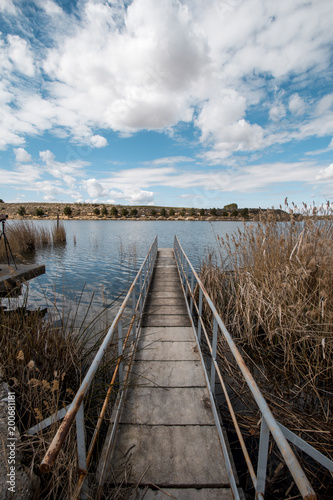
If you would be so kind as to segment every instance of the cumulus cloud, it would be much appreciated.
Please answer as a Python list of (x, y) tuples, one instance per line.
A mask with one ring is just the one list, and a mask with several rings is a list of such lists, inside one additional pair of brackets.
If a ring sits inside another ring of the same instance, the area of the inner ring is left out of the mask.
[(27, 76), (33, 76), (35, 71), (33, 57), (32, 53), (28, 45), (27, 41), (23, 39), (16, 35), (7, 35), (8, 47), (8, 55), (15, 68), (22, 73)]
[(88, 193), (89, 197), (94, 198), (103, 198), (109, 195), (109, 191), (103, 187), (103, 185), (94, 178), (92, 178), (82, 182), (83, 187)]
[[(331, 110), (332, 96), (325, 96), (311, 111), (301, 90), (318, 77), (324, 75), (330, 63), (333, 34), (331, 27), (331, 1), (327, 0), (303, 2), (250, 0), (239, 2), (193, 0), (142, 0), (107, 2), (88, 0), (77, 3), (75, 15), (66, 13), (57, 2), (36, 0), (36, 14), (47, 28), (42, 39), (33, 40), (34, 27), (33, 22), (18, 34), (10, 34), (0, 40), (0, 69), (4, 78), (0, 92), (3, 116), (0, 126), (0, 149), (9, 144), (22, 145), (26, 136), (40, 134), (47, 130), (63, 137), (70, 135), (74, 141), (100, 149), (108, 144), (106, 138), (94, 133), (98, 130), (112, 130), (124, 134), (132, 134), (142, 129), (164, 131), (188, 121), (196, 126), (207, 161), (218, 162), (238, 152), (259, 150), (276, 142), (316, 135), (323, 136), (333, 130), (332, 121), (328, 119), (324, 128), (320, 115)], [(264, 106), (271, 101), (277, 89), (292, 81), (301, 82), (299, 93), (289, 91), (269, 109), (270, 124), (258, 120), (251, 112), (251, 105)], [(24, 16), (25, 3), (0, 0), (0, 10), (29, 23), (29, 17)], [(279, 122), (287, 120), (287, 108), (296, 124), (286, 132), (278, 129)], [(302, 116), (308, 111), (304, 125), (297, 122), (296, 117)]]
[(302, 115), (305, 111), (305, 105), (304, 100), (300, 97), (298, 93), (294, 93), (289, 99), (289, 109), (291, 113), (298, 116), (298, 115)]
[(21, 163), (26, 163), (32, 161), (31, 155), (23, 148), (15, 148), (14, 151), (16, 162)]
[(333, 163), (324, 169), (320, 170), (317, 176), (316, 177), (317, 180), (329, 180), (333, 179)]
[(101, 148), (107, 146), (107, 140), (103, 137), (99, 135), (94, 135), (88, 141), (91, 146), (97, 148)]

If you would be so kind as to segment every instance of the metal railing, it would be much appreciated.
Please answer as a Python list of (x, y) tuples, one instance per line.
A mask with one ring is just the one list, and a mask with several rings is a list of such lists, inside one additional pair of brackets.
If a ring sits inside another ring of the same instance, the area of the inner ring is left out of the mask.
[[(57, 421), (63, 419), (40, 465), (40, 470), (44, 473), (50, 470), (75, 420), (76, 423), (76, 432), (78, 463), (80, 477), (74, 498), (85, 495), (81, 490), (87, 473), (99, 432), (108, 404), (111, 395), (117, 382), (117, 396), (115, 416), (112, 423), (113, 427), (110, 439), (114, 439), (124, 398), (124, 393), (129, 370), (135, 350), (144, 307), (157, 253), (157, 236), (151, 246), (125, 298), (122, 303), (116, 316), (91, 364), (87, 373), (71, 404), (29, 430), (28, 434), (33, 435)], [(85, 433), (84, 410), (84, 399), (105, 354), (112, 341), (118, 339), (118, 358), (98, 420), (87, 453)], [(125, 307), (131, 307), (131, 317), (129, 326), (125, 335), (123, 333)], [(125, 352), (128, 360), (128, 365), (124, 367), (124, 358)]]
[[(218, 413), (216, 409), (215, 394), (216, 376), (221, 385), (226, 401), (255, 490), (256, 498), (260, 499), (264, 498), (270, 434), (272, 435), (295, 482), (303, 498), (307, 500), (317, 499), (316, 495), (288, 442), (288, 440), (329, 470), (333, 473), (333, 462), (292, 432), (277, 422), (273, 415), (243, 359), (230, 334), (226, 328), (209, 296), (192, 265), (181, 246), (177, 237), (175, 235), (174, 246), (174, 252), (191, 321), (196, 334), (196, 338), (204, 370), (215, 419), (224, 453), (231, 486), (235, 499), (239, 497), (222, 430)], [(225, 339), (234, 358), (261, 413), (261, 424), (258, 459), (256, 473), (249, 455), (237, 419), (236, 414), (232, 406), (226, 385), (217, 362), (217, 344), (219, 333)], [(212, 332), (208, 331), (203, 318), (203, 310), (204, 300), (214, 317)], [(201, 350), (201, 346), (203, 339), (208, 347), (208, 362), (209, 366), (207, 370)]]

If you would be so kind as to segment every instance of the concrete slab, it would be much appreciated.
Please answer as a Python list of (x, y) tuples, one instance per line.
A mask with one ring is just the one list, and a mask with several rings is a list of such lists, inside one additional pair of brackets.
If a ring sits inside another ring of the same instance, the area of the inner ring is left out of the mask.
[(155, 342), (148, 346), (140, 347), (140, 343), (135, 359), (142, 361), (150, 360), (155, 361), (181, 361), (179, 360), (188, 361), (199, 361), (200, 358), (195, 341), (191, 342), (187, 341), (188, 342)]
[(187, 327), (191, 326), (190, 320), (187, 314), (177, 315), (174, 316), (169, 314), (163, 315), (154, 314), (152, 315), (148, 315), (143, 317), (142, 322), (142, 327), (164, 326)]
[(131, 463), (131, 471), (128, 481), (134, 484), (147, 485), (155, 484), (161, 487), (177, 487), (228, 486), (228, 477), (221, 454), (221, 450), (215, 426), (153, 426), (121, 424), (116, 440), (115, 450), (111, 464), (111, 469), (109, 477), (116, 477), (118, 481), (123, 479), (123, 461), (126, 454)]
[(137, 361), (133, 366), (130, 384), (139, 387), (144, 386), (153, 387), (151, 386), (170, 387), (205, 387), (204, 377), (201, 362), (185, 361), (172, 361), (168, 362), (152, 361)]
[(142, 328), (140, 340), (151, 342), (162, 341), (194, 341), (195, 335), (192, 327), (146, 327)]
[(210, 403), (206, 387), (165, 388), (155, 387), (136, 387), (129, 392), (125, 403), (120, 422), (128, 424), (155, 425), (215, 425)]
[(200, 488), (202, 489), (188, 488), (179, 489), (171, 488), (167, 488), (156, 490), (150, 489), (139, 489), (131, 498), (131, 500), (168, 500), (172, 499), (183, 500), (233, 500), (233, 496), (230, 488)]

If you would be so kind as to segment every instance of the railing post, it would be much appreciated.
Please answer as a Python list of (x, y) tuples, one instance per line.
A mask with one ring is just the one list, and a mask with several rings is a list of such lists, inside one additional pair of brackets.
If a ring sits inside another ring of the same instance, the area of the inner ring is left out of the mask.
[[(84, 412), (83, 404), (82, 402), (76, 415), (76, 429), (77, 443), (78, 463), (78, 467), (80, 472), (86, 475), (88, 471), (87, 470), (87, 459), (86, 452), (85, 435)], [(80, 492), (80, 500), (88, 500), (88, 486), (85, 479), (83, 485)]]
[(192, 271), (191, 284), (191, 292), (190, 309), (190, 313), (192, 317), (193, 311), (193, 301), (194, 285), (194, 275)]
[(213, 331), (212, 347), (211, 362), (211, 390), (214, 395), (215, 393), (215, 377), (216, 373), (215, 364), (216, 359), (217, 343), (217, 335), (218, 327), (216, 318), (214, 316)]
[[(122, 320), (120, 320), (118, 324), (118, 356), (121, 357), (123, 356), (123, 343), (122, 324)], [(123, 360), (121, 359), (119, 366), (119, 388), (122, 388), (123, 382)]]
[[(135, 311), (136, 307), (136, 286), (133, 287), (132, 296), (132, 316), (134, 316), (136, 315)], [(133, 328), (132, 341), (134, 342), (136, 338), (136, 331), (137, 327), (136, 322), (136, 318), (135, 316), (133, 324)]]
[(201, 339), (201, 335), (202, 323), (201, 325), (202, 318), (202, 314), (203, 296), (201, 287), (199, 287), (199, 312), (198, 323), (197, 336), (199, 345), (200, 345)]
[(262, 416), (260, 434), (259, 449), (257, 469), (256, 498), (264, 498), (265, 486), (266, 477), (267, 463), (269, 443), (269, 438), (270, 432), (266, 421), (263, 415)]
[(139, 292), (140, 300), (139, 306), (140, 318), (142, 317), (143, 303), (143, 284), (142, 286), (143, 275), (142, 277), (143, 269), (142, 272), (140, 274), (140, 288)]
[(76, 426), (77, 442), (78, 464), (79, 470), (83, 472), (83, 473), (87, 473), (86, 452), (85, 439), (84, 418), (83, 401), (80, 406), (76, 415)]

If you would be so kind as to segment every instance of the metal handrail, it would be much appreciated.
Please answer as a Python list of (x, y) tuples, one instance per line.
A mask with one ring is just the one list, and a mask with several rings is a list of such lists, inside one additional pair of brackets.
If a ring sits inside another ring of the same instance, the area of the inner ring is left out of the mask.
[[(313, 500), (317, 498), (315, 493), (287, 440), (292, 442), (328, 469), (333, 471), (333, 462), (312, 447), (296, 435), (277, 422), (244, 361), (230, 334), (226, 328), (215, 307), (190, 261), (181, 246), (176, 235), (174, 241), (174, 252), (192, 324), (196, 334), (199, 347), (203, 334), (207, 343), (211, 361), (209, 388), (211, 399), (215, 401), (214, 395), (215, 391), (216, 375), (222, 387), (226, 400), (240, 443), (256, 493), (256, 498), (264, 498), (269, 441), (271, 433), (288, 467), (303, 498), (307, 500)], [(223, 335), (237, 364), (240, 369), (261, 413), (261, 427), (257, 468), (256, 474), (245, 445), (220, 369), (217, 362), (217, 346), (218, 330)], [(214, 319), (212, 337), (211, 342), (202, 317), (203, 300), (205, 300), (213, 315)], [(194, 293), (197, 285), (199, 292), (198, 304)], [(206, 379), (209, 380), (208, 374), (204, 365)], [(194, 321), (194, 311), (196, 315), (197, 327)], [(217, 414), (215, 415), (216, 424), (219, 425)], [(239, 495), (233, 488), (234, 496)]]
[[(124, 375), (123, 358), (126, 345), (131, 341), (132, 354), (136, 347), (137, 335), (139, 331), (144, 307), (147, 296), (158, 248), (156, 236), (137, 274), (130, 287), (128, 292), (101, 345), (93, 360), (87, 373), (71, 404), (66, 409), (47, 419), (28, 431), (28, 434), (33, 434), (58, 420), (63, 419), (40, 465), (40, 470), (44, 473), (49, 471), (56, 458), (73, 423), (76, 419), (76, 429), (78, 453), (78, 463), (81, 474), (80, 479), (80, 490), (87, 471), (92, 454), (92, 448), (96, 441), (98, 432), (115, 379), (118, 372), (120, 393), (124, 391)], [(84, 430), (83, 409), (84, 399), (106, 351), (114, 337), (116, 331), (118, 326), (118, 360), (102, 410), (98, 420), (95, 432), (87, 456)], [(123, 316), (127, 305), (132, 306), (132, 317), (125, 339), (122, 334)]]

